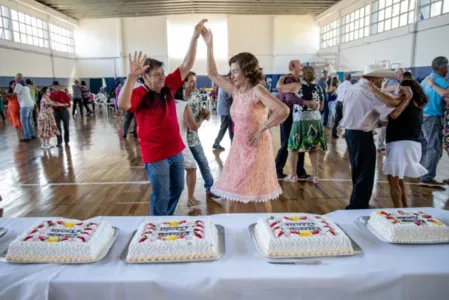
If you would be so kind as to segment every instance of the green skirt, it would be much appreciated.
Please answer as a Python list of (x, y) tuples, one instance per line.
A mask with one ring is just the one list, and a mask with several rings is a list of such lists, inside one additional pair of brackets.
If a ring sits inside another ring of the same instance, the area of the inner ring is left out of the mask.
[(288, 150), (296, 152), (311, 152), (323, 150), (327, 150), (327, 142), (324, 133), (323, 125), (321, 120), (301, 120), (299, 121), (294, 121), (291, 130), (288, 143)]

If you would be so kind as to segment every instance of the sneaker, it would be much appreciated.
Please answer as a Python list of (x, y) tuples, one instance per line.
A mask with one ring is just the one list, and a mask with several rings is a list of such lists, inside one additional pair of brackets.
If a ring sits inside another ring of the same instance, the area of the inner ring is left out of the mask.
[(225, 148), (219, 145), (213, 145), (213, 150), (216, 150), (225, 151)]

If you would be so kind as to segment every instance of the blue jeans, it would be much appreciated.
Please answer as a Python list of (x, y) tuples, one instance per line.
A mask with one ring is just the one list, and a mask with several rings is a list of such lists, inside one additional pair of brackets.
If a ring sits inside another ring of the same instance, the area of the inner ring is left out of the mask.
[(423, 152), (421, 163), (429, 172), (420, 179), (422, 180), (429, 180), (433, 179), (436, 175), (437, 166), (440, 159), (442, 155), (442, 116), (437, 116), (423, 115), (422, 134), (422, 138), (421, 140)]
[(152, 186), (152, 190), (150, 198), (150, 216), (158, 216), (173, 215), (180, 197), (184, 188), (185, 179), (184, 176), (184, 160), (181, 152), (177, 155), (152, 163), (146, 163), (145, 168), (148, 177)]
[(25, 139), (31, 139), (34, 135), (34, 130), (32, 124), (32, 113), (34, 109), (34, 107), (23, 107), (21, 108), (20, 109), (20, 119), (23, 129), (24, 140)]
[(201, 145), (197, 145), (199, 146), (189, 147), (200, 169), (200, 171), (205, 183), (204, 186), (206, 190), (206, 192), (209, 192), (214, 183), (214, 182), (210, 169), (207, 159), (204, 153), (204, 151)]

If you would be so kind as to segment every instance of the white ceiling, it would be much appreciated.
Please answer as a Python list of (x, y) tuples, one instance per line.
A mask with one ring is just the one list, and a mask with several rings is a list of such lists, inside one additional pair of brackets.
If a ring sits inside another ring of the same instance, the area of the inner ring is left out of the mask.
[(266, 15), (286, 15), (317, 14), (323, 11), (340, 0), (198, 0), (93, 0), (36, 0), (39, 2), (55, 9), (75, 19), (100, 18), (123, 17), (148, 16), (183, 14), (231, 14)]

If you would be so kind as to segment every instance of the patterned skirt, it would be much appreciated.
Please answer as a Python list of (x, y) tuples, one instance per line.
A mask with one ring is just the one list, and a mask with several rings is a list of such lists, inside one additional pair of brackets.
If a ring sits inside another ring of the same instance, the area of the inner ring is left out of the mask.
[(294, 121), (292, 127), (289, 138), (288, 143), (288, 150), (295, 152), (312, 152), (316, 151), (327, 150), (327, 142), (325, 137), (322, 123), (321, 119), (319, 120), (306, 120)]
[(447, 106), (446, 106), (444, 111), (443, 120), (443, 143), (444, 149), (449, 150), (449, 107)]

